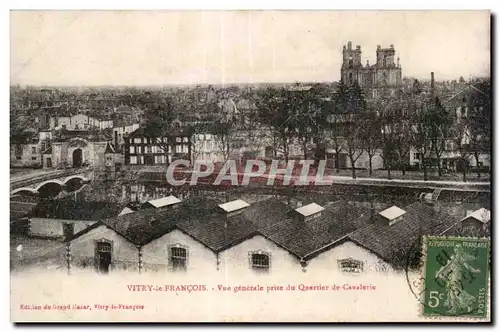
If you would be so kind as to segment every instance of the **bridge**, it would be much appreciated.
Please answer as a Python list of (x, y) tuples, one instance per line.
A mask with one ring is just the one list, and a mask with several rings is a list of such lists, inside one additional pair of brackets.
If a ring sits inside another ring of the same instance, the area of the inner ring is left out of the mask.
[(18, 194), (27, 195), (52, 196), (57, 194), (64, 190), (71, 192), (80, 188), (83, 184), (91, 182), (94, 177), (94, 172), (92, 168), (85, 167), (87, 168), (76, 168), (60, 170), (38, 170), (19, 176), (11, 175), (10, 190), (10, 196)]

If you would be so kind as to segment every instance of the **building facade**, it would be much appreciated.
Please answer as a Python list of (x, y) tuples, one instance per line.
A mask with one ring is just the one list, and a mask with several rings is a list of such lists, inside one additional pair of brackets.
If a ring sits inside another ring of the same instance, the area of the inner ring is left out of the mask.
[(173, 161), (177, 159), (183, 159), (191, 161), (192, 140), (191, 135), (180, 131), (167, 137), (152, 137), (144, 132), (143, 128), (139, 128), (128, 136), (124, 138), (124, 161), (125, 165), (168, 165)]
[(396, 52), (393, 44), (388, 48), (383, 48), (378, 44), (376, 51), (376, 63), (371, 65), (368, 61), (363, 66), (361, 54), (362, 56), (361, 46), (357, 45), (354, 49), (350, 40), (343, 48), (343, 60), (341, 70), (341, 79), (345, 84), (350, 85), (357, 83), (365, 92), (365, 99), (376, 99), (384, 93), (389, 92), (392, 96), (396, 93), (402, 82), (402, 70), (398, 56), (396, 59)]

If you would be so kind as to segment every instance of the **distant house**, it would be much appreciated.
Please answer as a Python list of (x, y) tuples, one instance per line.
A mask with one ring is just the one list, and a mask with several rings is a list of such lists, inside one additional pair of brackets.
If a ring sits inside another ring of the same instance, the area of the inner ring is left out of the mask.
[(131, 133), (138, 129), (140, 127), (139, 123), (131, 123), (119, 122), (114, 125), (113, 130), (113, 143), (116, 148), (120, 151), (125, 142), (125, 137), (126, 137)]
[(92, 116), (94, 117), (81, 113), (69, 116), (54, 116), (49, 119), (49, 125), (50, 129), (60, 130), (60, 129), (72, 131), (86, 131), (94, 128), (102, 130), (113, 127), (113, 120), (108, 117), (98, 115)]
[(490, 236), (490, 231), (491, 225), (490, 223), (491, 219), (491, 215), (490, 211), (484, 208), (481, 208), (464, 217), (460, 222), (461, 226), (461, 235), (474, 236)]
[(31, 132), (27, 132), (17, 135), (11, 136), (10, 141), (10, 167), (39, 167), (42, 165), (41, 152), (41, 148), (40, 141), (37, 135)]
[(166, 137), (153, 137), (145, 132), (144, 128), (139, 128), (124, 139), (124, 157), (125, 165), (167, 165), (177, 159), (182, 159), (191, 160), (191, 134), (180, 130)]

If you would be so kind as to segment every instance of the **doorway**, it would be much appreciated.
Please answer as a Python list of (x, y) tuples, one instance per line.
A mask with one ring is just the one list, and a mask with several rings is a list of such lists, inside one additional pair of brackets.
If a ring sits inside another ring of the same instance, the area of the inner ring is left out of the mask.
[(96, 264), (96, 269), (99, 274), (107, 274), (109, 273), (112, 260), (112, 243), (105, 241), (100, 241), (96, 243), (96, 258), (95, 256)]
[(73, 152), (72, 156), (73, 166), (75, 168), (81, 167), (82, 165), (83, 158), (82, 153), (82, 149), (75, 149)]
[(52, 162), (51, 158), (46, 158), (46, 166), (47, 168), (51, 168), (52, 166)]

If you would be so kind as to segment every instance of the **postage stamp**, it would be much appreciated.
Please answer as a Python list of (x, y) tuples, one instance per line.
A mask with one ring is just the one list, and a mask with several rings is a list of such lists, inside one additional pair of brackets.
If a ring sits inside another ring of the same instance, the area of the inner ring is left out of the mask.
[(423, 316), (430, 317), (442, 316), (447, 317), (460, 317), (483, 318), (488, 317), (489, 303), (489, 258), (490, 242), (488, 238), (424, 236), (423, 247), (423, 268), (422, 275), (424, 279), (424, 287), (421, 302)]

